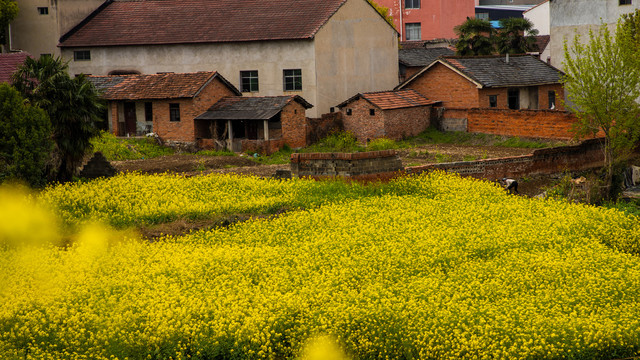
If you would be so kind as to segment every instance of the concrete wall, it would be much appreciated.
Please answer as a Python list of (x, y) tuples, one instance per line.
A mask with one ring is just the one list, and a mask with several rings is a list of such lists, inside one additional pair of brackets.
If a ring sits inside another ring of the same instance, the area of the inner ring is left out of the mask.
[(465, 21), (467, 17), (473, 17), (475, 9), (475, 0), (422, 0), (420, 9), (406, 9), (404, 6), (405, 0), (374, 0), (377, 4), (389, 8), (389, 15), (393, 18), (395, 27), (402, 35), (401, 41), (406, 41), (405, 26), (406, 23), (421, 23), (421, 40), (446, 39), (456, 38), (453, 28)]
[[(387, 90), (394, 88), (398, 83), (398, 47), (397, 32), (364, 0), (351, 0), (346, 2), (318, 32), (314, 40), (317, 92), (314, 98), (303, 97), (315, 106), (306, 116), (316, 117), (329, 112), (331, 107), (335, 106), (357, 93)], [(305, 80), (303, 75), (303, 90)]]
[(550, 35), (550, 5), (549, 1), (547, 1), (523, 13), (524, 17), (533, 23), (535, 29), (539, 31), (539, 35)]
[(338, 177), (342, 177), (357, 180), (387, 180), (400, 174), (403, 169), (401, 161), (394, 150), (355, 153), (295, 153), (291, 155), (291, 168), (292, 176), (297, 177), (304, 177), (316, 179), (328, 179)]
[[(60, 57), (61, 53), (57, 46), (59, 38), (101, 5), (105, 0), (18, 0), (18, 6), (20, 10), (17, 18), (10, 25), (12, 49), (24, 50), (37, 57), (43, 54), (49, 54)], [(39, 15), (37, 7), (48, 7), (48, 15)]]
[(550, 21), (551, 37), (549, 45), (552, 65), (562, 70), (564, 58), (563, 46), (565, 38), (570, 44), (576, 35), (580, 35), (584, 41), (588, 39), (589, 28), (597, 31), (598, 26), (602, 23), (609, 24), (613, 29), (619, 17), (623, 14), (634, 12), (636, 9), (640, 9), (640, 1), (636, 0), (630, 5), (619, 5), (619, 0), (555, 0), (550, 3)]
[[(258, 70), (259, 92), (245, 92), (242, 96), (276, 96), (286, 94), (295, 94), (300, 95), (316, 107), (307, 112), (307, 116), (314, 117), (318, 114), (314, 46), (313, 41), (299, 40), (297, 41), (273, 41), (238, 43), (177, 45), (129, 46), (74, 49), (63, 49), (62, 54), (67, 59), (73, 59), (73, 50), (91, 50), (91, 61), (70, 61), (69, 66), (71, 74), (80, 74), (105, 75), (114, 70), (134, 70), (144, 74), (152, 74), (160, 72), (173, 72), (178, 73), (204, 71), (217, 71), (240, 90), (240, 70)], [(302, 69), (302, 92), (283, 91), (283, 73), (284, 69)], [(325, 101), (328, 113), (329, 102)]]
[(601, 139), (586, 140), (578, 145), (536, 150), (530, 155), (494, 159), (490, 159), (467, 162), (445, 163), (406, 168), (406, 173), (415, 174), (427, 171), (440, 170), (458, 173), (463, 176), (493, 180), (505, 177), (518, 177), (561, 173), (567, 171), (579, 171), (601, 167), (604, 161)]

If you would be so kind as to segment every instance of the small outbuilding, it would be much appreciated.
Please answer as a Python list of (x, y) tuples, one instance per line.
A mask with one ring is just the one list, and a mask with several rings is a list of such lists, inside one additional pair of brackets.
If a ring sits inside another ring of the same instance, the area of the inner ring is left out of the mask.
[(414, 136), (427, 129), (430, 125), (432, 107), (440, 102), (430, 100), (416, 91), (411, 89), (380, 92), (360, 93), (338, 105), (343, 117), (344, 129), (354, 133), (358, 140), (363, 143), (371, 140), (384, 137), (390, 139), (399, 140), (405, 137)]
[(200, 148), (226, 148), (237, 152), (242, 151), (254, 151), (269, 154), (281, 149), (285, 144), (293, 148), (299, 148), (307, 145), (306, 136), (306, 123), (305, 111), (314, 107), (300, 96), (296, 95), (288, 96), (242, 97), (227, 97), (219, 100), (205, 112), (195, 118), (196, 134)]

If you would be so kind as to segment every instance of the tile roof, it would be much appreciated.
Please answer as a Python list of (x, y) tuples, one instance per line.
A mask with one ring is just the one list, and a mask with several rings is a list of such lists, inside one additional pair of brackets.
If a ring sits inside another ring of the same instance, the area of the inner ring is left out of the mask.
[(102, 6), (61, 38), (60, 47), (71, 47), (198, 43), (236, 42), (244, 41), (310, 39), (347, 0), (157, 0), (107, 0)]
[(426, 72), (437, 63), (441, 63), (453, 69), (481, 87), (529, 86), (560, 83), (563, 72), (531, 55), (510, 55), (508, 63), (504, 55), (498, 56), (476, 56), (470, 57), (448, 56), (442, 57), (395, 88), (401, 89)]
[(550, 41), (550, 35), (539, 35), (535, 37), (536, 39), (536, 45), (538, 49), (539, 53), (543, 53), (548, 45)]
[(432, 105), (437, 103), (440, 101), (431, 101), (413, 89), (406, 89), (404, 90), (387, 91), (377, 92), (361, 93), (356, 95), (339, 105), (340, 108), (345, 107), (347, 104), (360, 98), (364, 98), (372, 104), (383, 110), (396, 109)]
[(23, 64), (27, 57), (32, 56), (26, 52), (17, 52), (15, 53), (8, 53), (0, 54), (0, 83), (5, 82), (10, 83), (11, 77), (14, 72)]
[(425, 66), (430, 64), (436, 59), (441, 56), (450, 56), (455, 54), (455, 51), (449, 48), (445, 47), (438, 48), (421, 48), (399, 49), (399, 62), (404, 65), (410, 67)]
[(199, 120), (267, 120), (278, 114), (284, 107), (292, 101), (298, 102), (307, 109), (314, 107), (301, 97), (297, 95), (292, 95), (288, 96), (243, 97), (230, 97), (222, 98), (204, 113), (195, 118)]
[(96, 87), (101, 93), (103, 98), (107, 100), (140, 100), (163, 99), (191, 98), (196, 96), (201, 90), (205, 86), (210, 83), (213, 79), (217, 78), (230, 88), (235, 94), (242, 95), (239, 91), (223, 77), (218, 72), (198, 72), (196, 73), (169, 73), (145, 75), (96, 76), (88, 76), (88, 78)]

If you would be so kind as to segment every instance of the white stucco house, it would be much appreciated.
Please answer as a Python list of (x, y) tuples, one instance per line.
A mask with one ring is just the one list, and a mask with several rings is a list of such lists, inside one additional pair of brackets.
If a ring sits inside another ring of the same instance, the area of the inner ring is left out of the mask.
[(365, 0), (275, 0), (263, 1), (241, 0), (108, 0), (105, 4), (86, 18), (61, 38), (59, 46), (63, 57), (70, 60), (69, 67), (71, 74), (105, 75), (134, 73), (149, 74), (168, 72), (182, 73), (204, 71), (218, 71), (246, 96), (266, 96), (299, 95), (315, 106), (305, 112), (308, 117), (318, 117), (355, 93), (386, 90), (397, 85), (398, 44), (397, 31)]
[(562, 70), (563, 68), (564, 55), (563, 46), (565, 39), (570, 43), (574, 40), (575, 35), (580, 35), (583, 42), (588, 40), (589, 29), (596, 31), (599, 26), (603, 23), (607, 24), (613, 29), (621, 15), (631, 13), (640, 8), (640, 0), (549, 0), (550, 22), (550, 41), (549, 46), (550, 50), (551, 64), (556, 67)]

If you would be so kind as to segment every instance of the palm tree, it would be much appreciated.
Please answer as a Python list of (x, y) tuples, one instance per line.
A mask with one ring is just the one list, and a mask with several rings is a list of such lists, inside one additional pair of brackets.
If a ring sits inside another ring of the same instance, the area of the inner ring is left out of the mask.
[(454, 30), (458, 36), (458, 40), (456, 44), (456, 54), (460, 56), (491, 55), (494, 51), (494, 47), (493, 40), (494, 30), (489, 21), (475, 18), (468, 18), (465, 22), (455, 27)]
[(528, 19), (522, 18), (506, 18), (500, 20), (500, 25), (501, 27), (497, 35), (496, 42), (497, 48), (500, 54), (521, 54), (538, 50), (535, 37), (538, 33), (538, 30), (534, 29), (532, 24)]
[(101, 120), (100, 115), (103, 109), (103, 105), (95, 88), (83, 74), (71, 79), (67, 73), (68, 65), (59, 58), (53, 58), (49, 56), (42, 56), (37, 60), (28, 58), (14, 75), (12, 80), (15, 86), (32, 105), (40, 107), (49, 115), (52, 126), (52, 136), (56, 145), (49, 162), (49, 177), (62, 182), (71, 180), (75, 172), (76, 167), (80, 164), (86, 152), (91, 149), (90, 139), (98, 134), (96, 123)]

